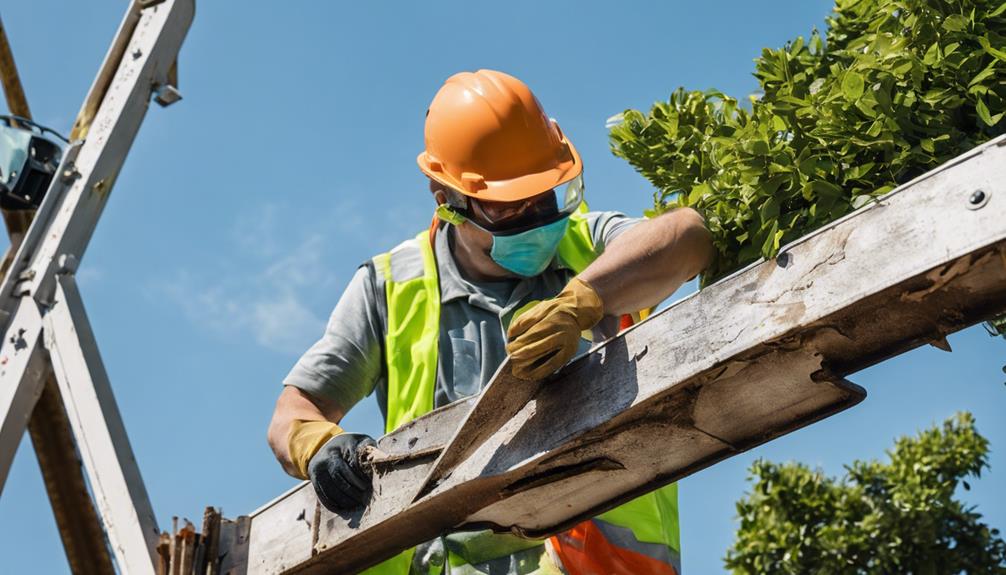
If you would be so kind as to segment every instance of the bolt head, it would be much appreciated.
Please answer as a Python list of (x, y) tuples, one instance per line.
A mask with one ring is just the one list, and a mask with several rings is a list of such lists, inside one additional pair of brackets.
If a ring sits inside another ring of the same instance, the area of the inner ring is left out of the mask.
[(991, 194), (981, 189), (976, 189), (969, 196), (967, 205), (968, 209), (975, 210), (981, 209), (988, 203)]

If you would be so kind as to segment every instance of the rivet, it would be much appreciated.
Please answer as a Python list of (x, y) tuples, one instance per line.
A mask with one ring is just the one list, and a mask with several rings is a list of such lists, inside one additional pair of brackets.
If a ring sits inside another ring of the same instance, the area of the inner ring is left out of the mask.
[(989, 202), (990, 193), (987, 192), (981, 189), (977, 189), (971, 193), (968, 199), (968, 208), (974, 210), (984, 207)]

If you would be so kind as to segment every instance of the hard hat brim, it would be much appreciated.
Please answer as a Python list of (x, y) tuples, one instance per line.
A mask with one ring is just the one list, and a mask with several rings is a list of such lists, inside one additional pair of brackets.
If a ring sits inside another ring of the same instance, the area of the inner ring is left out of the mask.
[(418, 155), (417, 162), (422, 172), (432, 179), (465, 195), (485, 201), (508, 202), (521, 200), (535, 196), (572, 180), (582, 173), (582, 160), (577, 150), (569, 140), (564, 138), (563, 143), (569, 151), (569, 158), (542, 172), (533, 173), (506, 180), (496, 180), (482, 179), (480, 174), (473, 174), (479, 185), (472, 185), (471, 181), (465, 182), (454, 177), (425, 151)]

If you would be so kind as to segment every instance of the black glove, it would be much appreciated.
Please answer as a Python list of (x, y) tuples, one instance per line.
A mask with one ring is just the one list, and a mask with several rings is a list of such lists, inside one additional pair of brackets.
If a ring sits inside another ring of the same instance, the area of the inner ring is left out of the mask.
[(364, 507), (369, 501), (372, 488), (370, 476), (364, 472), (360, 462), (359, 452), (366, 446), (376, 446), (375, 440), (365, 434), (353, 433), (342, 433), (332, 438), (321, 447), (308, 463), (308, 473), (319, 500), (330, 512), (347, 511)]

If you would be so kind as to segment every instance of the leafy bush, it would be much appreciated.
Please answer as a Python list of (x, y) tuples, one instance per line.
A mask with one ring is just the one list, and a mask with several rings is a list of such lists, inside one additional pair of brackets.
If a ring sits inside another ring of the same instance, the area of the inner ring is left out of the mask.
[(802, 36), (778, 50), (765, 49), (755, 65), (762, 96), (751, 98), (750, 110), (723, 93), (676, 90), (666, 102), (657, 102), (647, 115), (634, 109), (623, 112), (609, 132), (613, 153), (624, 158), (656, 186), (654, 213), (689, 205), (705, 215), (720, 257), (702, 279), (704, 285), (761, 257), (774, 257), (780, 245), (800, 237), (980, 143), (1006, 131), (1006, 2), (981, 0), (839, 0), (828, 22), (826, 39), (814, 31), (806, 41)]
[(776, 464), (759, 460), (749, 469), (756, 485), (736, 506), (741, 524), (724, 564), (736, 573), (824, 574), (852, 573), (1006, 573), (1006, 545), (997, 531), (980, 522), (981, 516), (953, 496), (959, 485), (968, 490), (967, 476), (978, 476), (987, 465), (988, 441), (976, 431), (972, 415), (964, 413), (913, 438), (900, 438), (889, 455), (890, 463), (858, 461), (847, 467), (844, 479), (837, 480), (799, 464)]

